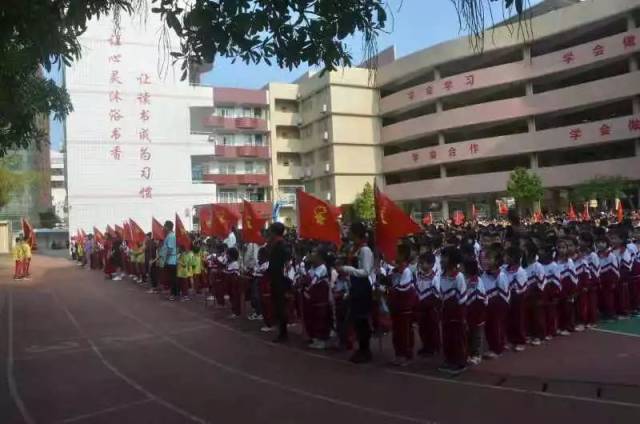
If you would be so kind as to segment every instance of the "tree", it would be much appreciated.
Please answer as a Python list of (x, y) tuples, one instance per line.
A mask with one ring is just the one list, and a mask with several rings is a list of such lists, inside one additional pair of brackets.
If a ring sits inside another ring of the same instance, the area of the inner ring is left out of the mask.
[(619, 198), (626, 198), (625, 191), (637, 187), (637, 184), (626, 178), (619, 176), (597, 176), (584, 182), (576, 187), (572, 194), (575, 200), (580, 201), (586, 201), (594, 199), (607, 201)]
[(375, 218), (375, 209), (374, 190), (372, 185), (368, 182), (364, 186), (362, 192), (357, 195), (353, 205), (353, 210), (355, 215), (359, 220), (372, 222)]
[(21, 158), (15, 155), (11, 155), (1, 158), (0, 159), (0, 209), (7, 205), (11, 200), (12, 195), (21, 191), (31, 184), (37, 183), (38, 179), (37, 175), (31, 172), (20, 172), (15, 169), (19, 168)]
[(56, 224), (60, 223), (61, 219), (56, 215), (54, 208), (51, 208), (39, 213), (40, 225), (43, 228), (54, 228)]
[(510, 178), (507, 184), (507, 193), (516, 200), (519, 208), (523, 208), (524, 204), (529, 204), (540, 201), (543, 198), (544, 192), (541, 179), (538, 175), (523, 168), (517, 168), (510, 173)]
[[(113, 17), (115, 31), (119, 31), (119, 18), (122, 13), (145, 15), (150, 5), (153, 13), (159, 14), (165, 25), (165, 30), (173, 30), (181, 40), (181, 50), (170, 54), (180, 63), (184, 80), (193, 64), (211, 63), (219, 56), (255, 63), (262, 61), (291, 69), (303, 64), (316, 65), (328, 70), (351, 65), (353, 59), (346, 42), (347, 36), (362, 34), (366, 63), (375, 68), (376, 40), (378, 34), (387, 29), (389, 0), (191, 0), (186, 10), (184, 0), (4, 0), (0, 8), (0, 134), (0, 158), (9, 150), (41, 143), (46, 135), (36, 124), (37, 117), (53, 114), (56, 119), (63, 119), (73, 110), (66, 90), (41, 77), (41, 65), (49, 71), (53, 65), (70, 65), (81, 56), (81, 46), (78, 37), (85, 31), (90, 20), (108, 15)], [(485, 9), (488, 4), (498, 2), (522, 17), (524, 0), (452, 0), (458, 11), (461, 28), (469, 32), (473, 39), (481, 39), (485, 25)], [(159, 46), (165, 40), (166, 32), (159, 39)]]

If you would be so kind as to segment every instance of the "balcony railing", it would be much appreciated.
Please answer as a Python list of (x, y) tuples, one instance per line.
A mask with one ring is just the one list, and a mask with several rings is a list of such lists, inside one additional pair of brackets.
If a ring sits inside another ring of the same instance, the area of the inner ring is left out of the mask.
[(268, 147), (264, 146), (237, 146), (219, 145), (215, 145), (215, 155), (228, 158), (247, 157), (254, 157), (268, 159), (269, 157), (269, 151)]
[(203, 181), (213, 183), (222, 186), (254, 185), (257, 186), (269, 186), (269, 174), (203, 174)]
[(207, 127), (220, 128), (230, 130), (248, 130), (267, 131), (267, 123), (265, 119), (252, 117), (227, 117), (210, 115), (203, 118), (202, 124)]

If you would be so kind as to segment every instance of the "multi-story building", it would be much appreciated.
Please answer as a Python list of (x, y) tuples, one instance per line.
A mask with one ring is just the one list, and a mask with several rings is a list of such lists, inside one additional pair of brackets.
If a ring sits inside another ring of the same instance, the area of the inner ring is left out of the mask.
[(379, 69), (376, 81), (381, 93), (380, 112), (382, 119), (381, 141), (384, 151), (382, 166), (388, 194), (414, 212), (439, 211), (447, 214), (454, 209), (466, 209), (472, 203), (485, 210), (494, 208), (496, 198), (504, 197), (510, 172), (516, 167), (528, 168), (540, 176), (546, 191), (543, 205), (551, 209), (565, 206), (569, 188), (596, 176), (622, 176), (634, 180), (640, 180), (640, 73), (638, 66), (640, 47), (640, 0), (597, 1), (548, 0), (531, 9), (532, 20), (525, 23), (532, 31), (514, 31), (514, 26), (498, 26), (487, 33), (482, 54), (474, 51), (466, 37), (439, 44), (399, 59)]
[(56, 150), (50, 150), (50, 163), (51, 165), (50, 174), (51, 194), (52, 206), (57, 217), (61, 219), (63, 223), (67, 223), (67, 193), (65, 179), (65, 162), (64, 153)]
[(334, 204), (339, 205), (352, 203), (367, 181), (371, 183), (380, 170), (381, 156), (379, 139), (380, 125), (378, 114), (378, 93), (373, 84), (373, 76), (366, 68), (351, 68), (322, 74), (308, 73), (291, 84), (268, 83), (270, 102), (274, 197), (282, 206), (281, 215), (285, 223), (295, 222), (295, 190), (300, 188)]
[(262, 214), (269, 215), (271, 211), (271, 171), (268, 122), (269, 113), (267, 91), (218, 87), (213, 89), (215, 106), (200, 106), (191, 108), (191, 133), (206, 135), (211, 147), (207, 154), (195, 155), (191, 157), (192, 178), (194, 182), (213, 183), (218, 187), (215, 202), (227, 204), (237, 211), (243, 199), (256, 203)]
[(159, 220), (173, 219), (177, 212), (187, 227), (192, 227), (195, 206), (216, 201), (216, 183), (203, 184), (192, 178), (191, 158), (211, 154), (214, 148), (206, 134), (193, 133), (190, 124), (191, 109), (201, 107), (213, 107), (213, 89), (197, 84), (199, 69), (192, 69), (188, 80), (180, 81), (180, 75), (171, 68), (162, 70), (162, 64), (170, 62), (167, 51), (158, 50), (158, 29), (163, 25), (157, 14), (150, 14), (144, 23), (137, 17), (122, 17), (119, 31), (115, 32), (112, 18), (106, 17), (92, 23), (80, 38), (83, 51), (82, 58), (65, 70), (64, 80), (75, 110), (65, 121), (65, 140), (68, 198), (69, 230), (72, 235), (80, 228), (88, 232), (95, 226), (101, 229), (131, 218), (150, 231), (152, 215)]

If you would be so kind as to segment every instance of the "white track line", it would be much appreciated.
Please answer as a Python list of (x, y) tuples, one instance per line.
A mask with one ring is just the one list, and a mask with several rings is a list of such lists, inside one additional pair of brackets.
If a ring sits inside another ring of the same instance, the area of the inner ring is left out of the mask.
[(389, 373), (399, 375), (430, 381), (443, 383), (456, 384), (470, 387), (481, 388), (487, 388), (502, 391), (526, 394), (544, 397), (564, 399), (577, 401), (611, 405), (629, 407), (636, 409), (640, 409), (640, 404), (609, 400), (596, 399), (585, 397), (550, 393), (509, 387), (488, 385), (487, 384), (464, 381), (449, 380), (449, 379), (430, 376), (400, 371), (394, 371), (388, 370)]
[(621, 332), (619, 331), (609, 330), (598, 328), (594, 328), (593, 331), (594, 331), (611, 334), (623, 336), (635, 338), (640, 338), (640, 335), (636, 334)]
[(13, 326), (13, 300), (11, 288), (9, 287), (7, 296), (8, 300), (8, 312), (7, 310), (8, 318), (7, 320), (8, 324), (8, 334), (7, 371), (7, 377), (8, 385), (11, 397), (19, 410), (26, 424), (34, 424), (35, 421), (20, 396), (15, 379), (14, 372), (14, 361), (13, 357), (14, 353)]
[[(500, 391), (508, 391), (550, 398), (564, 399), (585, 402), (640, 408), (640, 404), (629, 403), (617, 401), (550, 393), (521, 389), (479, 383), (453, 380), (400, 371), (388, 370), (384, 369), (386, 373), (408, 376), (439, 383), (457, 384), (470, 387), (481, 388)], [(229, 325), (221, 323), (209, 318), (204, 318), (204, 320), (246, 338), (262, 341), (263, 343), (275, 348), (281, 348), (301, 354), (343, 364), (345, 364), (345, 360), (330, 357), (323, 355), (305, 351), (297, 348), (280, 345), (274, 345), (249, 333), (239, 330)], [(195, 316), (201, 316), (201, 315), (186, 308), (179, 307), (179, 305), (171, 304), (171, 306)], [(180, 342), (168, 340), (174, 345)], [(115, 308), (126, 314), (126, 312), (121, 311), (118, 306), (114, 305)], [(364, 366), (379, 369), (372, 365), (366, 365)], [(133, 320), (138, 318), (131, 316)], [(185, 349), (190, 350), (190, 348), (185, 347)], [(199, 356), (203, 356), (196, 352), (195, 352)]]
[(192, 414), (170, 403), (146, 390), (146, 389), (139, 384), (122, 373), (112, 364), (105, 358), (101, 351), (93, 341), (83, 330), (79, 323), (63, 301), (58, 297), (54, 289), (51, 294), (55, 300), (64, 311), (77, 330), (87, 341), (104, 366), (108, 368), (113, 373), (134, 388), (145, 395), (148, 399), (153, 400), (169, 409), (194, 422), (202, 424), (208, 423), (209, 422)]
[(153, 400), (148, 398), (140, 400), (124, 403), (120, 405), (109, 408), (107, 408), (89, 413), (80, 415), (60, 421), (62, 423), (69, 423), (81, 421), (87, 419), (93, 418), (97, 416), (110, 413), (115, 412), (146, 403), (153, 402)]

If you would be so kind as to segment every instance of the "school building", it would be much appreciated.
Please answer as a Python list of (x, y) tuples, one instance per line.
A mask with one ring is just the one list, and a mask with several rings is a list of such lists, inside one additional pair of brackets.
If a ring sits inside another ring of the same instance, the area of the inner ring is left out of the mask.
[(367, 69), (356, 67), (320, 75), (309, 73), (290, 84), (270, 83), (259, 90), (215, 88), (213, 112), (201, 118), (216, 145), (214, 157), (208, 158), (208, 180), (218, 183), (218, 202), (233, 201), (242, 197), (280, 204), (281, 221), (295, 223), (295, 190), (300, 187), (337, 205), (350, 204), (366, 182), (376, 181), (389, 195), (417, 216), (428, 212), (450, 216), (454, 210), (469, 210), (472, 203), (483, 213), (495, 213), (496, 201), (507, 198), (506, 187), (510, 172), (517, 167), (529, 168), (541, 177), (545, 188), (544, 208), (563, 209), (569, 199), (570, 188), (596, 176), (620, 176), (640, 181), (640, 27), (640, 0), (546, 0), (531, 9), (521, 27), (513, 20), (487, 31), (482, 52), (475, 50), (465, 36), (395, 59), (393, 48), (381, 52), (375, 77)]
[(380, 68), (376, 79), (380, 92), (381, 140), (383, 148), (382, 170), (386, 192), (414, 212), (434, 211), (449, 214), (458, 209), (469, 210), (471, 202), (482, 210), (494, 209), (498, 198), (504, 197), (510, 171), (517, 167), (529, 168), (540, 176), (546, 189), (543, 205), (551, 209), (564, 208), (569, 188), (596, 176), (619, 176), (640, 180), (640, 74), (638, 67), (640, 44), (640, 0), (596, 1), (549, 0), (530, 10), (530, 21), (524, 21), (520, 31), (517, 23), (495, 27), (486, 33), (482, 55), (474, 52), (465, 36), (408, 55)]

